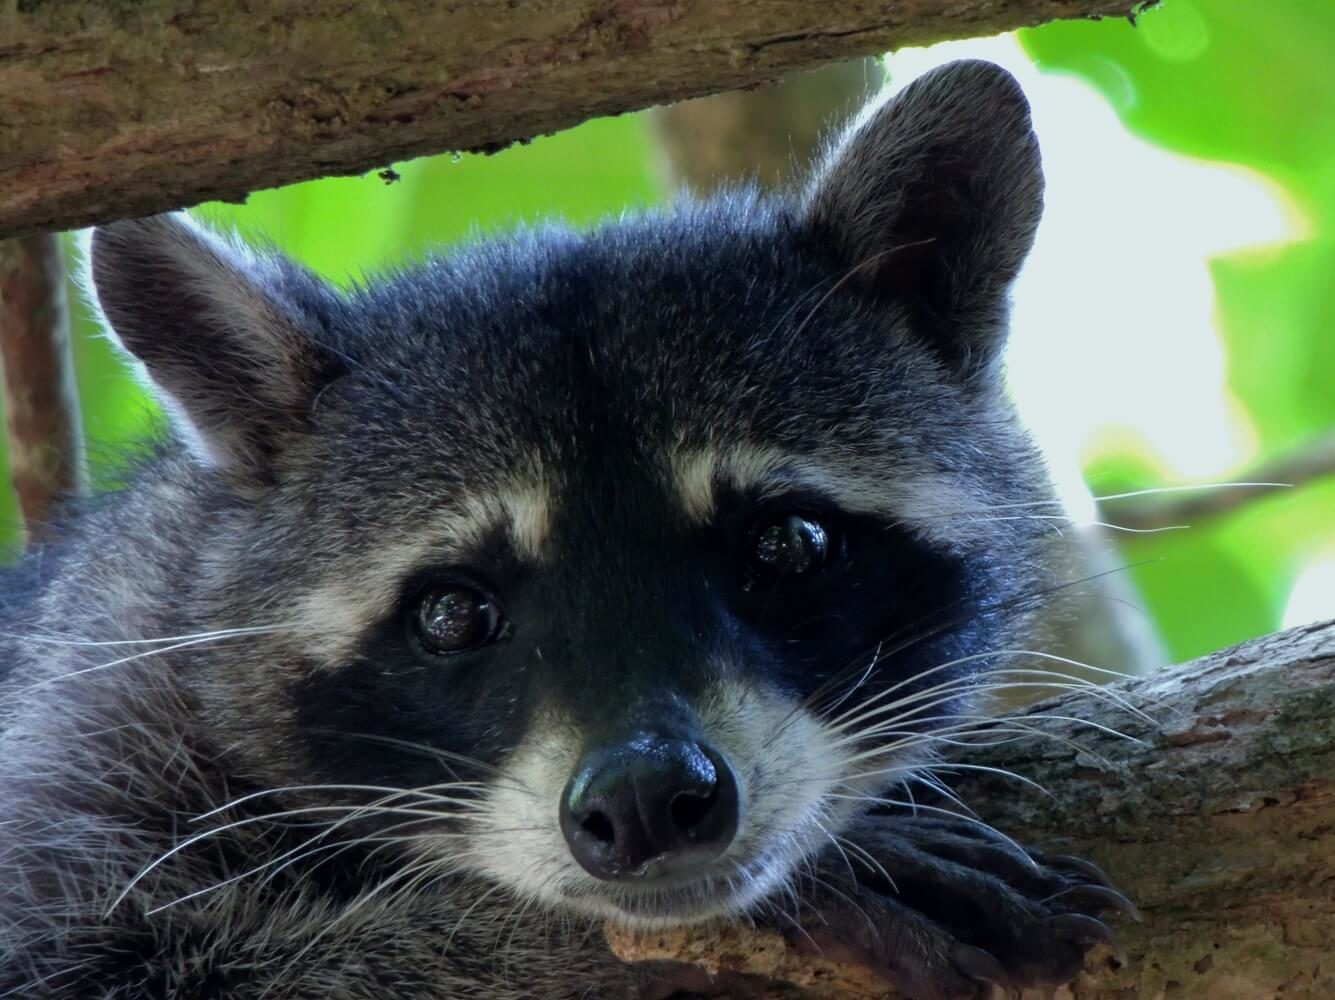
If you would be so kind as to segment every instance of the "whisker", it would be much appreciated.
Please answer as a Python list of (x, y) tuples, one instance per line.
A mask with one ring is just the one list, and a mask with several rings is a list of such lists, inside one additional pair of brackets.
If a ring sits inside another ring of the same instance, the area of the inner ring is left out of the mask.
[(52, 634), (39, 634), (27, 635), (0, 631), (0, 638), (18, 641), (77, 648), (152, 645), (213, 638), (259, 634), (267, 634), (292, 626), (277, 624), (274, 625), (238, 627), (212, 630), (207, 632), (189, 633), (173, 636), (136, 639), (106, 640), (88, 640), (62, 637)]
[[(933, 746), (941, 744), (952, 746), (973, 746), (972, 740), (950, 740), (950, 736), (966, 736), (980, 729), (991, 733), (991, 720), (983, 716), (979, 721), (944, 729), (940, 732), (906, 733), (903, 739), (851, 756), (849, 760), (871, 759), (895, 751), (905, 752), (918, 746)], [(1094, 758), (1106, 766), (1112, 766), (1103, 756), (1070, 739), (1015, 720), (1008, 720), (998, 731), (1047, 739)]]
[(324, 735), (328, 735), (392, 746), (444, 761), (449, 761), (471, 767), (496, 776), (505, 776), (521, 787), (517, 780), (506, 774), (497, 766), (466, 755), (421, 743), (383, 735), (314, 727), (306, 727), (306, 731)]
[(894, 808), (912, 808), (916, 811), (925, 811), (935, 813), (976, 826), (1003, 841), (1013, 848), (1027, 860), (1029, 864), (1037, 870), (1038, 866), (1020, 844), (993, 826), (973, 816), (963, 815), (947, 809), (922, 803), (908, 803), (893, 799), (867, 796), (843, 795), (836, 793), (830, 797), (867, 802)]
[[(197, 843), (241, 827), (286, 818), (291, 816), (326, 813), (342, 813), (342, 818), (321, 828), (313, 839), (317, 840), (346, 824), (367, 816), (379, 813), (397, 816), (410, 815), (441, 819), (460, 818), (456, 815), (407, 807), (385, 807), (375, 803), (354, 806), (340, 805), (328, 805), (301, 807), (243, 818), (193, 835), (161, 854), (137, 873), (118, 894), (107, 907), (105, 914), (110, 915), (144, 878), (173, 857)], [(410, 794), (412, 790), (398, 790), (397, 794)], [(313, 841), (309, 839), (301, 847), (309, 844)]]
[[(941, 796), (962, 810), (965, 814), (979, 819), (977, 812), (970, 807), (942, 780), (930, 771), (911, 774), (902, 783), (906, 790), (911, 789), (911, 782), (916, 782), (923, 785), (936, 794)], [(910, 794), (910, 799), (916, 808), (917, 802)]]
[[(1032, 683), (1031, 687), (1050, 687), (1054, 689), (1079, 689), (1094, 697), (1107, 701), (1152, 724), (1154, 720), (1119, 694), (1082, 677), (1034, 668), (1001, 667), (991, 670), (986, 675), (953, 678), (933, 687), (923, 689), (903, 699), (907, 703), (958, 685), (961, 693), (986, 692), (1001, 689), (988, 677), (1005, 676), (1042, 676), (1059, 678), (1062, 684), (1046, 684)], [(1128, 676), (1057, 655), (1035, 650), (1019, 649), (1001, 649), (957, 658), (919, 672), (883, 689), (848, 712), (827, 721), (827, 725), (836, 729), (848, 725), (853, 712), (863, 712), (909, 685), (919, 682), (924, 678), (958, 666), (995, 657), (1014, 657), (1027, 656), (1086, 669), (1113, 677)]]
[(18, 689), (16, 693), (21, 695), (33, 692), (47, 686), (151, 657), (182, 649), (194, 647), (236, 638), (247, 638), (265, 632), (255, 631), (254, 632), (236, 633), (229, 632), (206, 634), (201, 638), (187, 640), (134, 654), (73, 671), (54, 677), (43, 679)]
[(319, 931), (306, 944), (302, 946), (274, 979), (271, 987), (265, 990), (261, 997), (267, 995), (272, 987), (287, 980), (289, 975), (298, 968), (306, 955), (330, 934), (343, 925), (357, 913), (382, 894), (408, 879), (412, 885), (420, 875), (433, 873), (437, 865), (433, 859), (420, 864), (409, 866), (386, 877), (373, 887), (361, 893), (335, 916), (325, 922)]
[[(981, 727), (991, 722), (1024, 725), (1026, 720), (1069, 722), (1084, 726), (1133, 743), (1143, 744), (1143, 740), (1103, 723), (1055, 713), (1021, 713), (1005, 715), (977, 714), (956, 712), (945, 715), (929, 716), (924, 713), (956, 701), (960, 693), (974, 693), (974, 687), (955, 689), (947, 687), (933, 695), (932, 699), (907, 699), (877, 706), (860, 716), (829, 730), (840, 737), (832, 744), (836, 748), (862, 743), (874, 737), (887, 735), (906, 736), (927, 731), (921, 727), (934, 722), (976, 719)], [(984, 694), (1018, 690), (1063, 688), (1089, 694), (1081, 685), (1056, 685), (1047, 681), (1039, 683), (999, 681), (989, 685), (980, 692)], [(1095, 698), (1105, 704), (1120, 707), (1112, 698)]]
[(843, 843), (850, 851), (854, 852), (869, 869), (878, 874), (897, 892), (898, 888), (894, 880), (881, 863), (867, 851), (855, 842), (843, 836), (835, 836), (836, 840)]
[[(458, 782), (412, 788), (370, 785), (328, 783), (279, 786), (246, 794), (191, 818), (190, 822), (200, 822), (243, 804), (269, 796), (299, 792), (369, 792), (382, 793), (390, 799), (400, 796), (427, 793), (433, 795), (442, 790), (456, 788), (471, 790), (486, 787), (481, 782)], [(464, 799), (454, 800), (440, 796), (434, 796), (438, 801), (463, 803), (471, 800)], [(388, 799), (375, 800), (380, 803)]]
[(849, 688), (837, 701), (825, 711), (832, 713), (850, 697), (864, 684), (875, 668), (881, 661), (882, 644), (878, 643), (866, 668), (856, 683)]
[[(1218, 482), (1199, 484), (1185, 484), (1148, 488), (1103, 495), (1093, 495), (1090, 499), (1097, 503), (1142, 497), (1152, 495), (1183, 493), (1238, 488), (1258, 488), (1262, 489), (1291, 488), (1293, 484), (1277, 482), (1260, 482), (1240, 481), (1238, 482)], [(1062, 506), (1065, 502), (1058, 498), (1043, 499), (1017, 502), (1008, 502), (989, 505), (982, 513), (995, 509), (1010, 509), (1043, 506)]]
[(1097, 520), (1079, 519), (1066, 515), (1025, 514), (1021, 515), (972, 515), (960, 512), (950, 512), (941, 516), (942, 519), (953, 518), (966, 518), (970, 524), (977, 524), (1026, 520), (1065, 523), (1073, 526), (1096, 527), (1128, 534), (1156, 534), (1166, 532), (1188, 530), (1192, 527), (1188, 524), (1164, 525), (1147, 528), (1138, 528)]
[(1243, 488), (1285, 489), (1292, 488), (1292, 484), (1276, 482), (1221, 482), (1217, 483), (1193, 484), (1150, 488), (1092, 497), (1095, 502), (1113, 501), (1160, 494), (1206, 491), (1220, 489)]
[(471, 836), (463, 833), (449, 833), (438, 831), (416, 837), (390, 836), (392, 831), (427, 822), (460, 818), (456, 815), (441, 813), (407, 820), (378, 830), (379, 836), (366, 836), (314, 846), (310, 846), (337, 829), (337, 825), (326, 827), (311, 837), (275, 858), (146, 911), (146, 915), (151, 915), (241, 881), (272, 868), (261, 884), (268, 884), (285, 869), (323, 852), (333, 851), (316, 865), (324, 864), (346, 851), (372, 844), (381, 844), (370, 853), (385, 847), (418, 839), (449, 839), (453, 837), (463, 838)]

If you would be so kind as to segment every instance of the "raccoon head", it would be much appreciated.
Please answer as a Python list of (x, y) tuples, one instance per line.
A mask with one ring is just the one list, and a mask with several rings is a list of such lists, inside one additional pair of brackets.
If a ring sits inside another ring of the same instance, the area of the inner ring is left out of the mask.
[(548, 227), (485, 242), (340, 293), (280, 256), (239, 248), (175, 216), (112, 224), (92, 233), (89, 277), (107, 324), (173, 415), (183, 446), (155, 474), (171, 483), (182, 540), (143, 539), (147, 559), (175, 560), (170, 591), (153, 597), (181, 630), (264, 627), (240, 642), (198, 648), (177, 668), (197, 707), (199, 734), (240, 788), (343, 806), (414, 873), (478, 872), (522, 895), (644, 925), (739, 912), (784, 885), (799, 864), (899, 780), (958, 722), (981, 670), (1010, 629), (1041, 568), (1034, 520), (996, 515), (1047, 497), (1043, 470), (1005, 402), (999, 374), (1009, 287), (1030, 247), (1041, 209), (1041, 166), (1025, 100), (1011, 77), (987, 63), (958, 63), (927, 75), (864, 115), (833, 148), (804, 193), (772, 197), (743, 192), (576, 232)]

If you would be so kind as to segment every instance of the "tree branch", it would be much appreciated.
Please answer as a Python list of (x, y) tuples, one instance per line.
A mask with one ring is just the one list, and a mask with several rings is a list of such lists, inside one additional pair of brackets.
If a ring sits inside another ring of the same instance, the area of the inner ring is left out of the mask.
[(1226, 484), (1216, 487), (1186, 488), (1106, 500), (1100, 503), (1103, 519), (1122, 527), (1140, 530), (1156, 530), (1181, 525), (1194, 525), (1205, 519), (1229, 513), (1277, 493), (1304, 486), (1335, 475), (1335, 432), (1314, 439), (1299, 447), (1264, 461), (1241, 474), (1237, 484)]
[(398, 160), (448, 150), (487, 150), (603, 115), (772, 80), (790, 71), (909, 44), (995, 32), (1064, 17), (1128, 14), (1138, 0), (838, 0), (822, 3), (782, 0), (521, 0), (491, 3), (460, 0), (383, 0), (374, 4), (320, 0), (273, 0), (261, 5), (201, 4), (180, 0), (109, 4), (92, 0), (23, 4), (0, 0), (0, 234), (76, 227), (216, 199), (243, 199), (250, 191), (331, 174), (359, 173)]
[[(1143, 924), (1120, 924), (1121, 960), (1098, 950), (1065, 996), (1086, 1000), (1175, 996), (1235, 1000), (1335, 997), (1335, 743), (1335, 622), (1280, 633), (1091, 694), (1068, 695), (1033, 705), (1017, 714), (1031, 717), (1052, 739), (1030, 739), (958, 753), (966, 762), (1011, 771), (1040, 783), (1050, 795), (1036, 794), (1015, 781), (969, 771), (951, 782), (957, 793), (987, 821), (1023, 842), (1089, 858), (1105, 869), (1142, 910)], [(742, 928), (715, 939), (693, 932), (655, 936), (646, 941), (613, 940), (619, 953), (645, 959), (689, 961), (729, 973), (764, 973), (804, 985), (803, 998), (889, 997), (855, 970), (818, 966), (783, 951), (781, 940)], [(763, 993), (747, 986), (736, 996), (791, 996), (779, 988)], [(1089, 722), (1118, 730), (1131, 740), (1093, 727)]]
[(5, 414), (11, 478), (29, 540), (42, 538), (58, 499), (81, 492), (84, 482), (82, 427), (71, 352), (63, 266), (58, 239), (53, 235), (37, 235), (0, 242), (0, 356), (3, 360)]

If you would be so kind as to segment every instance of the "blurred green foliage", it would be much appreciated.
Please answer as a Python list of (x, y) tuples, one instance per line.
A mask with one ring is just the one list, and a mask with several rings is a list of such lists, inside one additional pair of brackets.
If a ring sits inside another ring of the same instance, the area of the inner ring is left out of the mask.
[[(1058, 22), (1020, 34), (1023, 45), (1042, 70), (1074, 73), (1102, 92), (1130, 130), (1170, 150), (1250, 167), (1279, 184), (1306, 219), (1306, 237), (1277, 249), (1229, 254), (1211, 261), (1217, 304), (1217, 324), (1225, 347), (1230, 388), (1254, 428), (1262, 457), (1293, 449), (1335, 427), (1335, 276), (1335, 4), (1324, 0), (1285, 0), (1261, 5), (1249, 0), (1168, 0), (1131, 23), (1121, 20)], [(1136, 537), (1121, 542), (1137, 584), (1174, 658), (1193, 656), (1278, 627), (1290, 588), (1301, 567), (1316, 555), (1335, 556), (1335, 482), (1301, 489), (1183, 533)], [(1166, 485), (1148, 476), (1130, 451), (1085, 470), (1096, 493)]]
[[(1131, 130), (1169, 149), (1250, 166), (1280, 183), (1308, 218), (1311, 238), (1264, 253), (1236, 254), (1213, 261), (1221, 333), (1229, 354), (1231, 387), (1255, 426), (1263, 454), (1291, 447), (1335, 425), (1335, 338), (1328, 334), (1335, 304), (1335, 2), (1288, 0), (1263, 5), (1247, 0), (1170, 0), (1131, 23), (1064, 21), (1022, 33), (1023, 45), (1042, 68), (1082, 76), (1104, 94)], [(640, 115), (598, 121), (489, 156), (441, 156), (395, 165), (399, 178), (333, 178), (255, 194), (246, 206), (208, 205), (199, 214), (273, 243), (340, 283), (471, 234), (556, 214), (578, 224), (660, 199), (652, 145)], [(1335, 555), (1335, 482), (1258, 503), (1190, 532), (1138, 537), (1122, 544), (1135, 581), (1174, 659), (1187, 657), (1278, 627), (1292, 581), (1306, 558), (1323, 548)], [(75, 308), (76, 357), (94, 480), (104, 479), (123, 443), (144, 435), (155, 418), (153, 408), (81, 309)], [(1161, 485), (1144, 457), (1132, 449), (1100, 456), (1086, 473), (1096, 493)], [(15, 511), (12, 496), (0, 496), (0, 521), (14, 537)]]

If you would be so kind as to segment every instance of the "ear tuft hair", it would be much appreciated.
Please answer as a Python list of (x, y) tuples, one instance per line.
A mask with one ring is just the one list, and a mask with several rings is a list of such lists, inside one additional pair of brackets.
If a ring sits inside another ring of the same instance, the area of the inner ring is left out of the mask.
[(805, 195), (802, 220), (812, 235), (855, 271), (854, 283), (870, 294), (906, 305), (934, 346), (951, 361), (964, 364), (978, 355), (994, 358), (1004, 337), (1008, 289), (1032, 246), (1042, 209), (1043, 181), (1039, 151), (1026, 100), (1015, 78), (995, 64), (974, 60), (951, 63), (924, 74), (884, 103), (871, 106), (833, 148)]
[(333, 294), (321, 281), (277, 254), (263, 256), (196, 226), (184, 213), (117, 222), (94, 229), (88, 242), (86, 266), (88, 284), (113, 339), (142, 366), (149, 382), (199, 456), (209, 464), (248, 478), (268, 478), (272, 459), (287, 437), (300, 431), (317, 392), (343, 370), (338, 357), (318, 344), (319, 322), (308, 305)]

